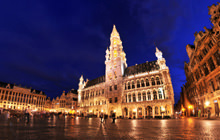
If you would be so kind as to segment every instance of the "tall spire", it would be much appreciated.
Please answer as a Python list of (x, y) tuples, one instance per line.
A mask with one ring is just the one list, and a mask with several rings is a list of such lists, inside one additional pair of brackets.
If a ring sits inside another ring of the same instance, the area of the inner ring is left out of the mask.
[(120, 37), (115, 25), (113, 25), (113, 29), (111, 34), (111, 38), (115, 37), (120, 38)]

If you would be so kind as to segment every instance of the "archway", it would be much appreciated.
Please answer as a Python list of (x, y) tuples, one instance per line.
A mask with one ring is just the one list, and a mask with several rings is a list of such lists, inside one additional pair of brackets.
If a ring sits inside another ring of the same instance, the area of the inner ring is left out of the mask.
[(125, 107), (123, 110), (123, 116), (124, 118), (128, 117), (128, 109)]
[(145, 109), (146, 113), (145, 111), (146, 115), (145, 113), (146, 118), (152, 118), (152, 107), (151, 106), (147, 106)]
[(142, 118), (143, 114), (142, 116), (142, 108), (140, 106), (137, 111), (138, 115), (138, 118)]

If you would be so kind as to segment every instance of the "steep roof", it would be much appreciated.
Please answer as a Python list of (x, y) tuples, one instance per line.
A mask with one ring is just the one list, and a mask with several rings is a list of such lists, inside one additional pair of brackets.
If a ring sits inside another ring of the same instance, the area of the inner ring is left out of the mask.
[(136, 74), (140, 73), (149, 72), (155, 70), (159, 70), (160, 67), (159, 66), (157, 63), (157, 61), (150, 61), (152, 62), (148, 62), (132, 66), (126, 68), (125, 71), (124, 76), (127, 76)]
[(86, 86), (84, 87), (87, 88), (94, 85), (104, 82), (105, 82), (105, 75), (102, 76), (87, 82)]

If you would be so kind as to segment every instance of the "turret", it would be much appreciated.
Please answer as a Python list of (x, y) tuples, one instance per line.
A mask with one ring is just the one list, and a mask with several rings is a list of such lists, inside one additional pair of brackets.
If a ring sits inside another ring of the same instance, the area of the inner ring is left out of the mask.
[(159, 65), (161, 70), (162, 69), (168, 69), (168, 67), (166, 65), (166, 60), (163, 58), (162, 53), (156, 46), (156, 50), (155, 54), (157, 58), (157, 62)]
[(106, 62), (105, 60), (106, 68), (106, 81), (109, 81), (114, 80), (118, 78), (123, 76), (124, 75), (124, 71), (127, 66), (126, 59), (126, 55), (124, 51), (123, 50), (122, 42), (120, 38), (119, 34), (115, 26), (114, 24), (110, 39), (110, 45), (109, 50), (107, 47), (106, 54)]

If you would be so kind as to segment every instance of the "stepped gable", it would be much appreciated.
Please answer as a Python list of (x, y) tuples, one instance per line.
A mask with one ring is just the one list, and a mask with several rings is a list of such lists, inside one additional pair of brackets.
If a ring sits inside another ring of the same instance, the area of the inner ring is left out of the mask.
[(126, 68), (125, 71), (124, 76), (128, 76), (140, 73), (148, 72), (156, 70), (159, 70), (160, 67), (159, 66), (157, 63), (157, 61), (150, 61), (152, 62), (148, 62), (132, 66)]
[(84, 87), (87, 88), (94, 85), (105, 82), (105, 75), (102, 76), (87, 82), (86, 86)]

